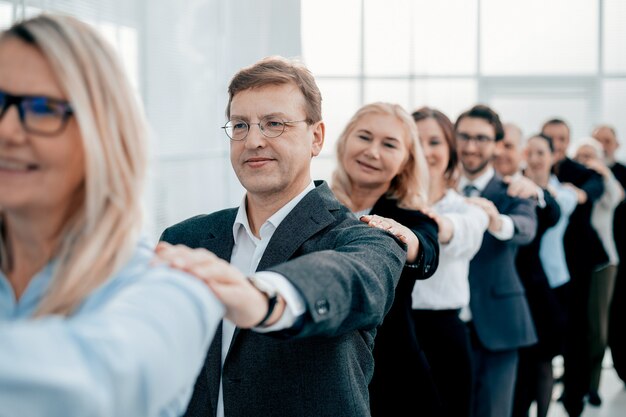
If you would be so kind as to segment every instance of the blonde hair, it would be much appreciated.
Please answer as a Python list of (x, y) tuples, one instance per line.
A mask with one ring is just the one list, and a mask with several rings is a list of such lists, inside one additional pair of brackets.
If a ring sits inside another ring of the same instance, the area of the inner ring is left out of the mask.
[(397, 200), (398, 206), (409, 209), (421, 209), (425, 207), (428, 200), (427, 195), (428, 171), (422, 147), (419, 141), (417, 127), (412, 117), (399, 104), (376, 102), (361, 107), (352, 117), (337, 140), (336, 147), (337, 166), (332, 175), (332, 189), (339, 201), (348, 207), (352, 208), (350, 196), (351, 192), (351, 183), (342, 161), (346, 146), (346, 141), (360, 120), (367, 115), (376, 114), (389, 115), (397, 118), (404, 125), (408, 147), (408, 159), (401, 171), (392, 181), (390, 186), (385, 195), (389, 198)]
[(89, 26), (71, 17), (51, 15), (42, 15), (16, 24), (1, 35), (0, 41), (9, 38), (17, 39), (37, 47), (49, 62), (72, 107), (80, 133), (85, 155), (84, 197), (76, 211), (66, 221), (55, 256), (58, 260), (50, 286), (40, 303), (34, 316), (54, 314), (70, 316), (86, 297), (113, 275), (130, 259), (137, 242), (142, 224), (141, 198), (147, 158), (147, 129), (142, 109), (117, 57), (108, 44)]

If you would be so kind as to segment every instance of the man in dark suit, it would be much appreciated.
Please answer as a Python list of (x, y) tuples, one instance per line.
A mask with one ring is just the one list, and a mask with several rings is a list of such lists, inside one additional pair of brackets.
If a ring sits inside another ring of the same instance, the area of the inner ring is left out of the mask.
[[(521, 128), (511, 123), (505, 123), (504, 128), (505, 134), (503, 139), (497, 143), (494, 165), (495, 171), (509, 181), (508, 193), (536, 199), (537, 231), (532, 242), (519, 248), (516, 259), (516, 268), (526, 294), (538, 339), (538, 343), (520, 349), (512, 417), (523, 417), (528, 415), (531, 404), (536, 401), (537, 416), (546, 416), (551, 402), (553, 383), (552, 358), (561, 353), (560, 332), (565, 323), (556, 294), (550, 285), (540, 260), (540, 249), (544, 233), (550, 228), (556, 225), (561, 215), (561, 208), (548, 189), (553, 145), (549, 137), (538, 135), (529, 138), (529, 147), (524, 148)], [(526, 159), (528, 168), (522, 172), (522, 162)]]
[(322, 149), (325, 129), (321, 116), (321, 96), (311, 73), (299, 63), (272, 56), (239, 71), (230, 82), (225, 130), (231, 142), (231, 164), (247, 192), (240, 207), (192, 218), (166, 229), (161, 240), (198, 249), (161, 243), (157, 249), (162, 258), (204, 280), (226, 306), (226, 317), (209, 350), (205, 366), (199, 376), (186, 416), (369, 416), (368, 384), (373, 374), (373, 342), (376, 329), (389, 309), (406, 257), (406, 248), (387, 232), (361, 223), (336, 200), (325, 182), (311, 182), (310, 162)]
[[(626, 382), (626, 331), (624, 333), (626, 312), (626, 199), (615, 209), (614, 220), (614, 237), (618, 254), (620, 260), (611, 305), (609, 321), (609, 345), (615, 370), (622, 381)], [(607, 125), (602, 125), (595, 128), (592, 136), (601, 143), (604, 150), (606, 163), (622, 186), (626, 190), (626, 166), (616, 160), (615, 154), (619, 144), (615, 129)]]
[(563, 379), (564, 391), (562, 399), (564, 406), (570, 417), (579, 417), (584, 407), (583, 399), (589, 390), (591, 375), (587, 337), (588, 302), (592, 272), (598, 266), (609, 261), (598, 236), (591, 224), (591, 215), (593, 204), (604, 192), (604, 185), (601, 175), (568, 158), (565, 153), (570, 142), (570, 129), (562, 119), (552, 119), (543, 124), (541, 133), (552, 138), (554, 147), (554, 160), (553, 171), (561, 183), (566, 183), (576, 191), (578, 198), (578, 205), (569, 218), (569, 223), (564, 236), (564, 248), (571, 279), (567, 285), (568, 321), (564, 351), (564, 370)]
[(461, 314), (467, 320), (472, 338), (474, 367), (474, 402), (472, 417), (511, 417), (519, 347), (532, 345), (537, 339), (522, 285), (515, 269), (515, 257), (518, 246), (529, 243), (535, 235), (537, 223), (534, 202), (526, 198), (513, 197), (507, 194), (508, 185), (494, 170), (492, 163), (497, 141), (503, 140), (504, 132), (499, 117), (490, 107), (478, 105), (460, 115), (455, 124), (459, 154), (463, 169), (459, 187), (472, 203), (479, 205), (487, 212), (490, 222), (480, 250), (471, 262), (469, 271), (470, 297), (469, 311)]

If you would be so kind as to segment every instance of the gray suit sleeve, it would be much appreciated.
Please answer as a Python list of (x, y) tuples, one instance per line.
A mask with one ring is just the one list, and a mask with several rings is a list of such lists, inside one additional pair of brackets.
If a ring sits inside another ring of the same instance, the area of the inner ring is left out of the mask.
[(536, 234), (537, 226), (536, 203), (530, 199), (526, 199), (516, 198), (516, 200), (510, 211), (506, 213), (513, 221), (515, 229), (512, 242), (522, 245), (530, 243), (534, 238)]
[(315, 250), (269, 269), (284, 276), (296, 287), (303, 297), (307, 310), (300, 325), (290, 333), (290, 336), (303, 337), (314, 335), (334, 336), (360, 329), (371, 329), (381, 324), (393, 301), (395, 290), (407, 255), (403, 246), (386, 232), (363, 225), (354, 225), (333, 231), (332, 236), (334, 243), (332, 249)]

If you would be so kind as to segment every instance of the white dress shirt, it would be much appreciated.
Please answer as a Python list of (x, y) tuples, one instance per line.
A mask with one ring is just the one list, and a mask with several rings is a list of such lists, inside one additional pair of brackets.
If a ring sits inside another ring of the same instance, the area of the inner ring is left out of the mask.
[[(252, 233), (249, 223), (246, 208), (246, 196), (239, 207), (233, 227), (234, 245), (230, 263), (246, 275), (253, 275), (267, 283), (273, 285), (286, 302), (286, 307), (283, 314), (276, 323), (270, 326), (253, 329), (258, 332), (269, 332), (287, 328), (293, 325), (297, 319), (305, 312), (304, 300), (292, 284), (283, 276), (277, 273), (268, 271), (255, 273), (259, 263), (275, 231), (280, 224), (295, 207), (309, 192), (315, 189), (314, 183), (310, 182), (308, 186), (298, 195), (275, 213), (259, 229), (260, 239)], [(221, 362), (223, 366), (236, 326), (228, 320), (224, 319), (222, 330), (222, 353)], [(223, 389), (221, 379), (220, 384), (217, 413), (217, 417), (224, 417)]]
[(487, 228), (489, 221), (488, 215), (479, 207), (466, 202), (464, 198), (452, 189), (448, 189), (442, 198), (431, 207), (434, 211), (451, 221), (453, 225), (453, 236), (447, 244), (440, 244), (439, 264), (436, 273), (429, 279), (416, 281), (412, 295), (412, 309), (422, 309), (437, 310), (462, 308), (469, 304), (470, 292), (468, 278), (469, 262), (480, 248), (484, 233)]

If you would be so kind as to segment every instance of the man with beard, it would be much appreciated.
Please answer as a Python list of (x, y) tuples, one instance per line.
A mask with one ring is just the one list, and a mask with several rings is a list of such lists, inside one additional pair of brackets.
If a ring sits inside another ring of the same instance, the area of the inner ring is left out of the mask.
[(469, 277), (470, 287), (470, 302), (469, 311), (462, 311), (462, 317), (467, 321), (472, 341), (474, 365), (474, 406), (472, 412), (473, 417), (506, 417), (511, 416), (519, 348), (533, 344), (537, 340), (524, 290), (515, 267), (515, 257), (518, 246), (531, 242), (535, 235), (537, 224), (534, 201), (506, 194), (508, 186), (495, 171), (492, 164), (497, 142), (504, 138), (504, 130), (497, 113), (487, 106), (477, 105), (460, 115), (455, 124), (456, 135), (462, 170), (459, 188), (467, 197), (469, 201), (483, 208), (489, 216), (489, 225), (480, 250), (470, 263)]

